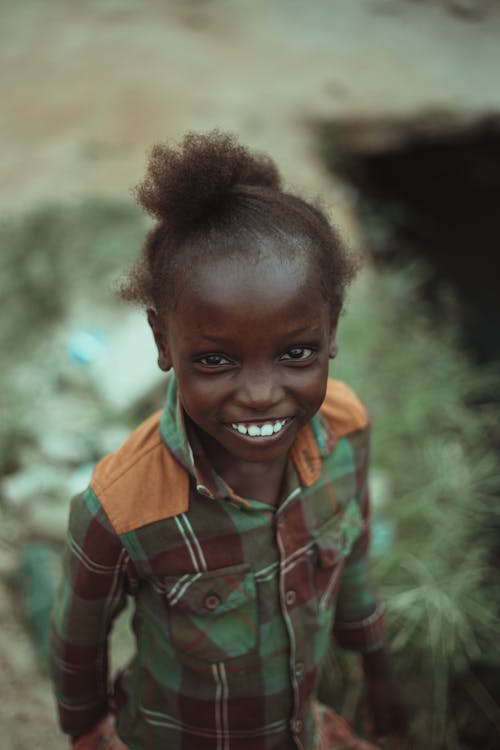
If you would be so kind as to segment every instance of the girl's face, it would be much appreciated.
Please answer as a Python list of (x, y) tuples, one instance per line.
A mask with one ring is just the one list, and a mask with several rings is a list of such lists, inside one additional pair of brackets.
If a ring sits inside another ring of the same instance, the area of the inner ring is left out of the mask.
[(196, 426), (208, 455), (216, 466), (230, 459), (246, 462), (272, 463), (286, 457), (301, 427), (307, 423), (319, 408), (324, 398), (327, 383), (329, 354), (334, 352), (335, 324), (330, 320), (329, 305), (322, 297), (317, 271), (306, 257), (284, 261), (271, 250), (257, 259), (226, 258), (196, 262), (180, 291), (175, 309), (168, 314), (166, 320), (155, 323), (150, 319), (159, 351), (159, 362), (162, 369), (174, 368), (182, 404), (187, 414)]

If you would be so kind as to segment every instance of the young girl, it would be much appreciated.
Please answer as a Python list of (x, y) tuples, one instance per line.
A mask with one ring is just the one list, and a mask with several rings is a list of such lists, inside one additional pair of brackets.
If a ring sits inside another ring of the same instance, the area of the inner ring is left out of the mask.
[[(158, 348), (158, 364), (167, 375), (165, 408), (147, 419), (116, 452), (99, 461), (89, 487), (72, 503), (63, 578), (53, 615), (52, 671), (61, 725), (77, 750), (300, 750), (374, 747), (353, 735), (342, 719), (314, 699), (321, 668), (333, 634), (340, 646), (360, 651), (377, 734), (402, 730), (404, 714), (384, 650), (385, 624), (368, 572), (369, 502), (367, 481), (370, 423), (365, 407), (345, 384), (327, 377), (345, 290), (357, 269), (322, 211), (282, 189), (278, 172), (269, 159), (253, 155), (225, 134), (187, 135), (179, 148), (154, 147), (146, 177), (137, 190), (138, 201), (157, 221), (122, 291), (124, 298), (143, 305)], [(107, 644), (112, 623), (129, 596), (134, 597), (136, 655), (109, 689)]]

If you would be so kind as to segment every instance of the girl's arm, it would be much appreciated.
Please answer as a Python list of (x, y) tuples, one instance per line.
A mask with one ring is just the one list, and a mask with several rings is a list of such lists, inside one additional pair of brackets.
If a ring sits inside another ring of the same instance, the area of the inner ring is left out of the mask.
[(74, 740), (88, 732), (109, 712), (108, 697), (108, 638), (113, 620), (124, 606), (130, 579), (130, 565), (128, 556), (91, 489), (74, 498), (71, 508), (66, 546), (63, 562), (63, 572), (52, 615), (51, 646), (51, 673), (58, 707), (61, 729)]
[(370, 536), (370, 498), (365, 479), (359, 494), (359, 508), (363, 523), (363, 530), (354, 545), (346, 561), (341, 584), (337, 600), (334, 633), (340, 646), (363, 653), (377, 650), (382, 647), (386, 639), (386, 627), (382, 609), (379, 604), (377, 591), (371, 576), (368, 556)]
[(374, 732), (377, 737), (388, 735), (404, 737), (407, 729), (407, 713), (404, 697), (390, 666), (390, 657), (384, 645), (386, 640), (386, 627), (382, 609), (379, 604), (376, 589), (371, 576), (368, 556), (370, 533), (370, 505), (368, 489), (364, 488), (360, 508), (364, 523), (364, 530), (356, 542), (346, 563), (337, 604), (335, 628), (335, 636), (342, 647), (361, 652), (366, 690), (367, 703), (373, 718)]

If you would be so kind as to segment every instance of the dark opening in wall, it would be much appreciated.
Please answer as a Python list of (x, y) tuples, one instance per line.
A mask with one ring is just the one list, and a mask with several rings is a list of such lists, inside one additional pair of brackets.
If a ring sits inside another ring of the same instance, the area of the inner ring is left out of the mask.
[(416, 255), (427, 260), (433, 270), (431, 286), (435, 293), (444, 281), (456, 291), (460, 311), (464, 344), (476, 355), (478, 362), (500, 360), (500, 319), (498, 258), (500, 251), (500, 116), (490, 116), (473, 121), (444, 114), (433, 114), (410, 121), (346, 121), (322, 124), (319, 132), (322, 151), (332, 172), (355, 189), (360, 218), (366, 230), (373, 259), (379, 263), (398, 261)]

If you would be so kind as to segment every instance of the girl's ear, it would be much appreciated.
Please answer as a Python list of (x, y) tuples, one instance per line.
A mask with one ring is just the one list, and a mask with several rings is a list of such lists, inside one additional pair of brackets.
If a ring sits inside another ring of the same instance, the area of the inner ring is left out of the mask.
[(337, 354), (338, 349), (336, 341), (337, 321), (336, 321), (330, 326), (329, 339), (328, 350), (329, 358), (333, 360)]
[(172, 366), (171, 359), (166, 337), (165, 326), (161, 326), (157, 313), (152, 309), (147, 309), (147, 319), (153, 333), (158, 352), (158, 365), (162, 371), (167, 372)]

